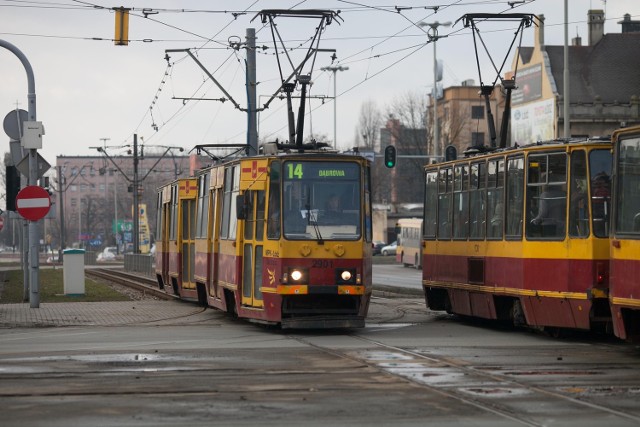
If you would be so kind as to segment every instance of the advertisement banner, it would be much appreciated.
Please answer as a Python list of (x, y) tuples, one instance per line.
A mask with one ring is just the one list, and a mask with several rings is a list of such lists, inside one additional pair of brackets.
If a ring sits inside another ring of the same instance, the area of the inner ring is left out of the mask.
[(548, 100), (542, 101), (513, 108), (511, 114), (511, 140), (520, 145), (532, 143), (539, 141), (551, 140), (555, 138), (555, 103), (553, 98)]

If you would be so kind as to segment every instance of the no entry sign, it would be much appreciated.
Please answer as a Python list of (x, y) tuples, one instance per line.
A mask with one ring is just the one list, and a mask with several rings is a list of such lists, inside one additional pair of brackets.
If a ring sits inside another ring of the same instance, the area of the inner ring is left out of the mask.
[(37, 221), (43, 218), (49, 212), (51, 204), (50, 198), (48, 192), (41, 187), (37, 186), (28, 186), (19, 191), (16, 197), (16, 208), (18, 213), (24, 218), (31, 221)]

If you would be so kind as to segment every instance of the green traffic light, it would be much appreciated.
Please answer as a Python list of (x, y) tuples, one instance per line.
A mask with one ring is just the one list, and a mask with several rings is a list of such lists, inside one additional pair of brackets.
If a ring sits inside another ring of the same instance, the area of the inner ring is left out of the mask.
[(390, 145), (386, 147), (384, 151), (385, 165), (387, 168), (391, 168), (395, 167), (396, 161), (396, 150), (394, 146)]

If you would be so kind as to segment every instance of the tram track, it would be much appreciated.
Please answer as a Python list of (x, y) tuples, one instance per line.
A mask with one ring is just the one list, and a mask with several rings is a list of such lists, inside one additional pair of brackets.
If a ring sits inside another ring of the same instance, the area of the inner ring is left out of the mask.
[(171, 295), (158, 288), (157, 283), (154, 279), (136, 274), (129, 273), (124, 271), (111, 269), (89, 269), (85, 270), (85, 274), (90, 277), (98, 278), (103, 280), (107, 280), (122, 286), (141, 292), (145, 295), (149, 295), (164, 300), (180, 300), (177, 296)]
[[(580, 388), (575, 386), (549, 388), (513, 378), (518, 369), (514, 368), (501, 373), (499, 368), (475, 365), (448, 355), (437, 356), (425, 354), (420, 351), (386, 344), (358, 334), (347, 334), (350, 338), (367, 343), (371, 347), (365, 351), (341, 350), (314, 343), (312, 338), (287, 333), (287, 337), (326, 354), (363, 364), (381, 373), (391, 375), (443, 396), (492, 414), (519, 425), (539, 427), (549, 424), (544, 420), (535, 420), (531, 414), (524, 414), (515, 407), (509, 407), (509, 398), (521, 396), (536, 401), (563, 402), (580, 410), (597, 411), (633, 423), (640, 424), (640, 416), (588, 400), (568, 395), (559, 390)], [(412, 325), (411, 316), (424, 308), (414, 301), (403, 302), (396, 298), (377, 297), (373, 299), (388, 307), (386, 312), (367, 324), (374, 328), (378, 325), (390, 326), (405, 321)], [(91, 271), (91, 275), (137, 289), (142, 292), (171, 300), (177, 299), (156, 288), (152, 279), (116, 270), (98, 269)], [(581, 368), (569, 368), (541, 369), (528, 367), (528, 375), (523, 375), (519, 378), (533, 378), (537, 370), (548, 375), (566, 376), (577, 375)], [(439, 377), (454, 379), (453, 381), (438, 381)], [(397, 301), (398, 305), (389, 307), (391, 301)]]
[[(540, 427), (548, 425), (547, 419), (535, 420), (533, 414), (523, 415), (517, 403), (514, 407), (509, 407), (509, 398), (520, 398), (528, 396), (534, 402), (539, 403), (541, 399), (556, 404), (560, 400), (568, 405), (573, 405), (580, 410), (592, 410), (626, 420), (636, 424), (640, 423), (640, 416), (590, 401), (576, 398), (558, 391), (514, 379), (512, 375), (486, 371), (480, 366), (475, 366), (448, 356), (437, 357), (416, 351), (387, 344), (362, 336), (352, 334), (348, 336), (371, 345), (372, 349), (355, 352), (351, 350), (343, 351), (316, 344), (311, 339), (294, 336), (288, 337), (328, 354), (364, 364), (372, 369), (401, 378), (425, 389), (493, 414), (520, 425)], [(564, 372), (560, 369), (549, 373), (569, 376), (581, 370), (572, 368)], [(535, 375), (536, 367), (527, 371)], [(581, 389), (568, 386), (564, 389)], [(513, 373), (518, 369), (511, 369), (507, 371)]]

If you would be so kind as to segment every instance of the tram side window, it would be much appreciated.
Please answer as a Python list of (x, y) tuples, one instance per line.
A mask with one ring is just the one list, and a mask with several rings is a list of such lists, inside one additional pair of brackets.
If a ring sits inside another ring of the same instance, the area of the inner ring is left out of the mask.
[(236, 197), (239, 190), (239, 168), (236, 166), (232, 166), (225, 169), (224, 187), (223, 206), (221, 226), (220, 237), (223, 239), (233, 240), (236, 236), (237, 224), (237, 220), (235, 219), (236, 205)]
[(165, 213), (163, 209), (162, 196), (163, 193), (161, 189), (157, 194), (156, 207), (157, 216), (156, 220), (156, 224), (155, 233), (156, 239), (162, 239), (162, 231), (163, 221)]
[(196, 236), (200, 238), (206, 238), (208, 229), (208, 211), (209, 205), (208, 201), (209, 197), (209, 173), (199, 176), (198, 189), (197, 216), (196, 223)]
[(528, 238), (534, 239), (538, 238), (561, 239), (565, 237), (565, 223), (567, 206), (566, 187), (567, 168), (566, 161), (566, 153), (533, 154), (528, 157), (527, 208), (527, 216), (526, 233)]
[(178, 196), (178, 185), (173, 185), (171, 189), (171, 196), (170, 219), (170, 232), (169, 236), (170, 240), (177, 240), (177, 218)]
[(592, 150), (589, 155), (589, 162), (591, 174), (591, 202), (593, 229), (593, 234), (598, 237), (607, 237), (609, 233), (609, 216), (611, 208), (610, 200), (611, 188), (611, 182), (610, 177), (612, 164), (610, 150)]
[(424, 234), (425, 238), (430, 238), (432, 239), (436, 237), (437, 225), (438, 188), (438, 171), (428, 171), (425, 176), (426, 180), (425, 187), (424, 214)]
[(454, 175), (453, 215), (453, 237), (457, 239), (467, 239), (469, 232), (469, 165), (466, 164), (455, 166)]
[(524, 158), (521, 156), (508, 158), (507, 163), (507, 170), (506, 225), (506, 237), (522, 239), (522, 232), (524, 193)]
[(570, 162), (569, 198), (569, 225), (568, 230), (569, 236), (579, 238), (589, 236), (589, 211), (587, 197), (587, 174), (586, 155), (584, 150), (576, 150), (571, 153)]
[(279, 239), (281, 231), (281, 226), (280, 222), (281, 218), (281, 212), (280, 208), (281, 202), (280, 183), (281, 169), (281, 165), (279, 161), (275, 161), (271, 163), (270, 176), (269, 192), (268, 213), (267, 237), (270, 239)]
[(470, 212), (469, 216), (470, 228), (470, 239), (484, 239), (485, 235), (485, 223), (486, 201), (485, 197), (486, 181), (486, 163), (472, 163), (470, 170), (470, 190), (469, 194)]
[(371, 242), (373, 238), (372, 221), (371, 191), (371, 183), (370, 168), (368, 165), (364, 170), (365, 174), (364, 181), (365, 190), (364, 188), (364, 198), (365, 206), (364, 204), (365, 224), (365, 242)]
[(487, 197), (487, 215), (488, 221), (487, 238), (498, 239), (502, 238), (503, 234), (504, 202), (504, 159), (497, 159), (488, 161)]
[(636, 238), (640, 233), (640, 138), (634, 137), (626, 139), (620, 141), (618, 148), (618, 166), (617, 174), (618, 180), (616, 188), (617, 195), (616, 200), (616, 232), (624, 234), (633, 234)]
[(452, 168), (451, 167), (440, 169), (439, 173), (438, 196), (438, 239), (445, 239), (447, 240), (451, 238), (451, 204), (452, 196), (451, 192), (452, 188)]

